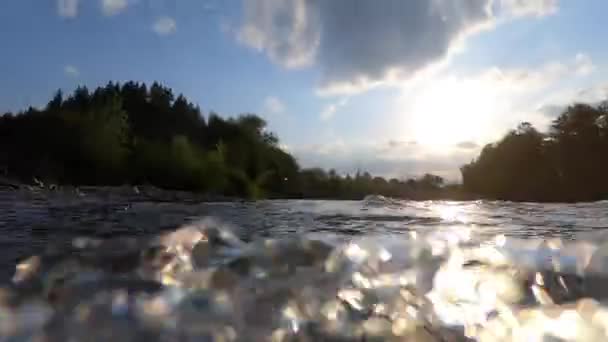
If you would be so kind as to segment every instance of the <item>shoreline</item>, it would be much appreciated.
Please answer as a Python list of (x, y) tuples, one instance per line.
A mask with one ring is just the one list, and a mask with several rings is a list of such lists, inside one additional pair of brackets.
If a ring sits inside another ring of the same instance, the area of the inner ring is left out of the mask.
[[(130, 197), (134, 200), (148, 200), (158, 202), (175, 202), (194, 203), (217, 202), (255, 202), (255, 200), (242, 197), (221, 195), (209, 193), (163, 188), (148, 184), (102, 185), (82, 185), (45, 183), (36, 179), (29, 183), (24, 183), (16, 179), (0, 176), (0, 191), (39, 191), (71, 193), (77, 196), (92, 194), (107, 196), (117, 195)], [(608, 199), (588, 200), (568, 200), (560, 199), (552, 200), (506, 199), (486, 197), (448, 188), (442, 190), (413, 192), (407, 196), (394, 197), (382, 196), (387, 198), (410, 201), (460, 201), (464, 202), (475, 201), (493, 201), (517, 203), (552, 204), (594, 203), (608, 200)], [(258, 200), (318, 200), (341, 201), (361, 201), (366, 197), (317, 197), (295, 196), (275, 196), (271, 196)], [(379, 194), (368, 194), (372, 196)]]
[[(62, 192), (80, 196), (88, 194), (95, 194), (103, 196), (119, 195), (139, 199), (145, 199), (160, 202), (186, 202), (190, 203), (203, 202), (247, 202), (256, 200), (235, 196), (230, 196), (208, 193), (183, 190), (162, 188), (154, 185), (146, 184), (100, 185), (86, 185), (64, 184), (46, 183), (34, 178), (31, 183), (24, 183), (19, 180), (0, 176), (0, 190), (17, 191), (23, 190), (30, 191)], [(482, 199), (477, 196), (460, 192), (452, 189), (429, 191), (419, 191), (413, 192), (407, 196), (395, 197), (380, 195), (387, 198), (402, 200), (417, 201), (443, 200), (448, 201), (473, 201)], [(345, 196), (341, 197), (305, 196), (275, 196), (271, 195), (266, 198), (262, 198), (257, 200), (324, 200), (347, 201), (359, 201), (363, 200), (368, 196), (354, 197)], [(441, 192), (450, 194), (442, 196)], [(381, 194), (367, 194), (372, 196)]]

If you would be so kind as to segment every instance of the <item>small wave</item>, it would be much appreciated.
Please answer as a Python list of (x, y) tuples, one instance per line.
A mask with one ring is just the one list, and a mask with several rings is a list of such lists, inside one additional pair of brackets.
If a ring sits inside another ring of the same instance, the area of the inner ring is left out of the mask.
[(392, 205), (398, 204), (398, 201), (394, 199), (386, 197), (382, 195), (368, 195), (362, 200), (364, 208), (365, 207), (374, 207)]
[(420, 220), (429, 220), (429, 222), (437, 222), (437, 219), (433, 218), (425, 218), (409, 216), (401, 215), (378, 215), (374, 214), (356, 215), (338, 214), (333, 215), (321, 215), (317, 217), (318, 220), (325, 221), (334, 221), (343, 222), (354, 221), (391, 222), (412, 222)]
[(583, 242), (573, 243), (557, 240), (520, 240), (501, 236), (479, 240), (456, 230), (415, 232), (327, 240), (317, 234), (297, 235), (282, 239), (256, 239), (250, 242), (241, 241), (225, 224), (208, 219), (159, 236), (104, 239), (80, 238), (19, 263), (11, 288), (0, 288), (2, 296), (11, 300), (0, 302), (0, 339), (5, 340), (104, 340), (110, 332), (115, 340), (142, 340), (151, 336), (163, 336), (169, 340), (276, 341), (299, 340), (339, 341), (383, 340), (415, 340), (544, 341), (550, 338), (571, 341), (607, 340), (608, 307), (600, 301), (606, 298), (606, 258), (608, 247)]

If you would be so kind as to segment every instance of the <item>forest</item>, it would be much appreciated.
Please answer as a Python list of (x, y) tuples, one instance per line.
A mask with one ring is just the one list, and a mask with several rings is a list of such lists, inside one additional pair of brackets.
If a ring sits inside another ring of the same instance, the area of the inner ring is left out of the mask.
[(485, 198), (518, 201), (535, 201), (564, 202), (608, 200), (608, 101), (597, 105), (575, 104), (568, 107), (553, 121), (547, 132), (540, 132), (529, 123), (520, 123), (517, 128), (510, 131), (499, 141), (485, 146), (477, 158), (461, 168), (464, 191), (477, 194)]
[(458, 196), (458, 189), (445, 185), (441, 177), (428, 174), (416, 179), (403, 180), (375, 177), (364, 171), (351, 175), (339, 175), (335, 170), (301, 169), (294, 157), (280, 147), (278, 137), (267, 130), (265, 120), (254, 114), (246, 113), (234, 118), (225, 118), (212, 112), (205, 116), (199, 107), (181, 95), (175, 96), (171, 89), (158, 83), (148, 85), (131, 81), (123, 84), (111, 82), (92, 91), (82, 85), (67, 97), (60, 89), (44, 108), (30, 108), (18, 113), (6, 113), (0, 116), (0, 173), (5, 178), (31, 184), (33, 178), (60, 185), (99, 185), (148, 184), (166, 189), (185, 190), (210, 194), (254, 199), (265, 198), (318, 198), (359, 199), (369, 194), (416, 199), (428, 199)]
[(360, 199), (369, 194), (373, 194), (410, 199), (464, 199), (481, 198), (520, 201), (592, 201), (608, 199), (608, 101), (597, 105), (575, 104), (567, 107), (552, 123), (547, 132), (540, 132), (529, 123), (523, 122), (497, 142), (486, 145), (477, 158), (461, 167), (462, 185), (446, 185), (441, 177), (427, 173), (416, 179), (385, 179), (362, 171), (352, 175), (341, 175), (334, 170), (302, 169), (294, 156), (281, 148), (277, 136), (267, 130), (265, 120), (254, 114), (246, 113), (236, 117), (225, 118), (213, 112), (204, 115), (199, 107), (181, 95), (175, 96), (171, 89), (158, 83), (148, 86), (144, 83), (130, 82), (122, 84), (111, 82), (92, 91), (82, 85), (66, 96), (59, 90), (43, 109), (30, 108), (18, 113), (6, 113), (0, 116), (0, 176), (30, 184), (34, 178), (53, 184), (98, 185), (148, 184), (161, 188), (243, 198), (307, 198)]

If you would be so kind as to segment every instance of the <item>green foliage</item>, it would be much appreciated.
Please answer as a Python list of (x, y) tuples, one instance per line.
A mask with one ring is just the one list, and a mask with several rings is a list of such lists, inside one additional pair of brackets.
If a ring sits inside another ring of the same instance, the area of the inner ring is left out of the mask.
[(484, 148), (478, 158), (462, 167), (463, 185), (466, 190), (487, 197), (510, 200), (565, 201), (600, 200), (608, 197), (608, 136), (608, 105), (605, 103), (598, 106), (576, 104), (567, 108), (560, 116), (555, 119), (548, 133), (539, 133), (530, 123), (522, 123), (499, 141)]
[(79, 140), (82, 151), (82, 158), (88, 159), (93, 168), (113, 174), (119, 174), (124, 167), (128, 151), (126, 145), (127, 141), (128, 129), (126, 114), (122, 109), (120, 99), (114, 98), (108, 102), (103, 104), (98, 108), (94, 108), (84, 113), (79, 124)]
[(281, 175), (286, 172), (297, 173), (298, 167), (293, 158), (278, 148), (278, 138), (265, 130), (266, 121), (250, 113), (234, 119), (225, 119), (211, 114), (208, 126), (198, 106), (191, 103), (182, 95), (174, 96), (172, 90), (156, 83), (149, 87), (144, 84), (129, 82), (122, 85), (110, 82), (104, 87), (100, 87), (91, 92), (85, 87), (78, 87), (67, 99), (60, 90), (42, 111), (31, 109), (13, 116), (10, 112), (0, 118), (0, 160), (10, 175), (28, 181), (35, 177), (71, 184), (92, 184), (149, 183), (172, 189), (184, 189), (257, 198), (283, 189), (279, 187), (265, 188), (270, 181), (270, 175)]
[(403, 198), (417, 200), (440, 199), (465, 199), (465, 195), (458, 186), (451, 186), (448, 192), (443, 185), (443, 179), (435, 175), (427, 174), (417, 179), (402, 180), (392, 179), (388, 181), (381, 177), (373, 177), (367, 172), (361, 173), (357, 172), (354, 176), (348, 175), (341, 176), (334, 170), (327, 171), (317, 168), (302, 170), (299, 177), (300, 181), (301, 197), (351, 199), (362, 199), (367, 195), (374, 194), (398, 198)]
[(153, 184), (164, 188), (197, 191), (256, 199), (265, 198), (339, 198), (358, 199), (373, 193), (396, 197), (421, 198), (441, 197), (442, 181), (438, 176), (427, 175), (418, 180), (400, 181), (373, 177), (368, 173), (342, 176), (333, 170), (314, 169), (301, 171), (294, 157), (279, 147), (279, 137), (266, 130), (266, 121), (254, 114), (245, 114), (235, 118), (224, 118), (211, 112), (206, 121), (199, 108), (181, 95), (175, 96), (172, 90), (158, 83), (150, 85), (128, 82), (122, 85), (111, 82), (92, 91), (85, 87), (78, 87), (70, 96), (58, 91), (43, 110), (29, 109), (16, 115), (8, 113), (0, 117), (0, 168), (10, 176), (29, 181), (34, 177), (62, 183), (99, 185), (135, 183)]

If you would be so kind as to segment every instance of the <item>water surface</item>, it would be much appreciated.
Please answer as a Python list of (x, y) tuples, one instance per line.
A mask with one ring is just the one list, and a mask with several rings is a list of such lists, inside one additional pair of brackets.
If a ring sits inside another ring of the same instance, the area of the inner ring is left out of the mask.
[(362, 201), (281, 200), (250, 202), (192, 203), (181, 201), (150, 201), (130, 193), (120, 193), (109, 191), (82, 192), (2, 191), (0, 196), (0, 281), (5, 282), (13, 272), (15, 263), (21, 259), (37, 253), (49, 243), (70, 242), (75, 236), (88, 236), (103, 237), (148, 235), (174, 229), (184, 224), (207, 217), (214, 217), (229, 225), (239, 237), (246, 241), (262, 237), (285, 237), (295, 233), (319, 235), (348, 240), (354, 236), (400, 234), (414, 230), (461, 229), (475, 235), (490, 236), (503, 235), (529, 239), (557, 237), (567, 240), (587, 240), (601, 243), (608, 235), (608, 201), (574, 204), (519, 203), (492, 201), (459, 202), (441, 201), (428, 201), (420, 202), (378, 198), (372, 198)]

